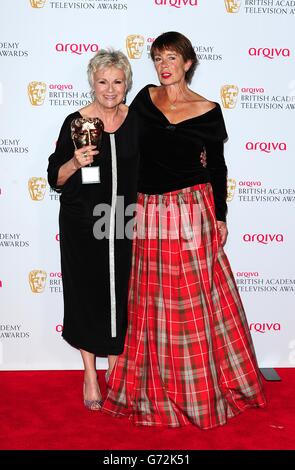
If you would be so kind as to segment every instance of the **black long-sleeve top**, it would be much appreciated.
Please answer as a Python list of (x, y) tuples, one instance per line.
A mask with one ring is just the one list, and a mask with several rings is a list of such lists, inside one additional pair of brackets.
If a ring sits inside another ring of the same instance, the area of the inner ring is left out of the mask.
[(210, 182), (213, 190), (216, 218), (221, 221), (226, 221), (227, 206), (226, 202), (227, 190), (227, 170), (223, 153), (223, 143), (227, 135), (221, 109), (219, 104), (209, 111), (199, 116), (184, 120), (176, 124), (171, 124), (165, 116), (154, 104), (150, 96), (149, 88), (156, 86), (150, 84), (143, 88), (134, 99), (130, 107), (135, 108), (140, 118), (139, 126), (140, 132), (140, 151), (141, 155), (138, 191), (147, 194), (161, 194), (199, 184)]

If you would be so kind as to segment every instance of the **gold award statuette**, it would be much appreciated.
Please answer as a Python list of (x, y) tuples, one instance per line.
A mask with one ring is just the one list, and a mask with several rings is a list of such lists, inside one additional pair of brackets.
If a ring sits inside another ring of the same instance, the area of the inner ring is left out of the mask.
[[(78, 149), (83, 147), (87, 145), (95, 145), (100, 151), (102, 143), (102, 134), (104, 127), (103, 122), (98, 118), (81, 118), (83, 117), (74, 119), (71, 123), (71, 135), (75, 148)], [(81, 169), (82, 175), (82, 184), (96, 183), (100, 183), (100, 177), (99, 166), (93, 166), (89, 165)]]

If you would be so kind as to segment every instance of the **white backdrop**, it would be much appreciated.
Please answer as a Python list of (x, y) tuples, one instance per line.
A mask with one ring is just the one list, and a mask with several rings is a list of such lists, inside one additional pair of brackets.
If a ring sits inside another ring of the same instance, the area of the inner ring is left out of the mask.
[[(58, 234), (59, 196), (51, 191), (46, 181), (47, 158), (53, 151), (60, 127), (66, 115), (86, 105), (90, 99), (86, 73), (87, 63), (97, 50), (110, 46), (127, 53), (126, 38), (137, 34), (138, 53), (130, 57), (134, 75), (134, 83), (127, 102), (147, 83), (158, 83), (148, 52), (154, 37), (165, 31), (174, 30), (181, 32), (190, 38), (201, 61), (191, 87), (209, 99), (221, 102), (229, 136), (225, 149), (229, 173), (229, 209), (228, 222), (230, 233), (226, 247), (245, 307), (260, 367), (291, 367), (295, 365), (294, 268), (294, 208), (295, 194), (294, 171), (295, 51), (294, 36), (295, 0), (89, 0), (73, 1), (15, 0), (1, 2), (0, 62), (1, 66), (0, 89), (1, 126), (0, 131), (0, 309), (0, 366), (3, 370), (34, 369), (81, 369), (80, 353), (69, 346), (61, 337), (63, 311)], [(98, 359), (98, 367), (106, 367), (105, 359)]]

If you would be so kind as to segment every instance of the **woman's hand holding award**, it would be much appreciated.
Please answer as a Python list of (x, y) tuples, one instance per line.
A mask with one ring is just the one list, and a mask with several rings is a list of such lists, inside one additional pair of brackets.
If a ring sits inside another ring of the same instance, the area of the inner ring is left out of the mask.
[[(101, 149), (102, 141), (102, 134), (104, 127), (103, 122), (98, 118), (84, 118), (80, 117), (75, 119), (71, 122), (71, 136), (76, 150), (91, 145), (95, 146), (99, 150)], [(96, 183), (100, 183), (100, 169), (98, 165), (93, 166), (90, 164), (81, 168), (82, 178), (82, 183), (85, 184)], [(87, 152), (85, 152), (85, 156), (87, 156)]]

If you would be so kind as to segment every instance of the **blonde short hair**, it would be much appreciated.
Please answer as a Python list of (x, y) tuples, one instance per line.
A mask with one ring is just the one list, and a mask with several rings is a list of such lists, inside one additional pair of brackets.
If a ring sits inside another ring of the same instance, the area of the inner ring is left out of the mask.
[(106, 50), (102, 49), (89, 61), (87, 72), (88, 76), (88, 80), (92, 90), (93, 88), (94, 80), (93, 76), (97, 70), (111, 67), (115, 67), (122, 70), (125, 74), (126, 86), (126, 93), (131, 89), (132, 85), (132, 72), (130, 63), (128, 59), (122, 51), (110, 49)]

